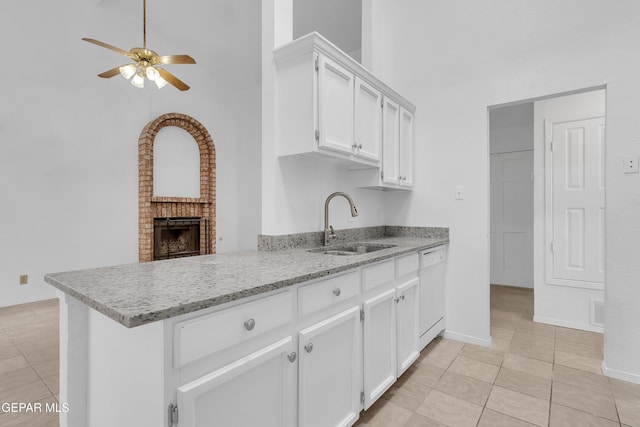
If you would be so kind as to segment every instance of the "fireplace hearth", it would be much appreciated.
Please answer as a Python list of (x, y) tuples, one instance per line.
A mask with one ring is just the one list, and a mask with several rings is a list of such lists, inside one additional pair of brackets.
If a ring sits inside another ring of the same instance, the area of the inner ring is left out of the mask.
[(201, 219), (196, 217), (182, 217), (178, 218), (154, 218), (154, 260), (158, 260), (200, 255), (200, 227)]

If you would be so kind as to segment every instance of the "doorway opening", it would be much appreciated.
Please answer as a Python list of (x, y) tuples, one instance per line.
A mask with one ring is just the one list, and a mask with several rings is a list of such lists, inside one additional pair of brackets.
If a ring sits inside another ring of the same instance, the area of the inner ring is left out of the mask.
[[(605, 87), (489, 107), (490, 151), (490, 283), (534, 293), (534, 306), (520, 308), (534, 321), (553, 325), (598, 332), (603, 332), (604, 270), (605, 207), (604, 202), (605, 181)], [(492, 317), (492, 326), (501, 321)]]

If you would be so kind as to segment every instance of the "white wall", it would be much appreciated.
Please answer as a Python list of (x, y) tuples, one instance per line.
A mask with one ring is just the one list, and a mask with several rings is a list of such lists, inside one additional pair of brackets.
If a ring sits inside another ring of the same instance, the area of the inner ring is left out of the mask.
[[(178, 8), (168, 0), (153, 1), (148, 10), (148, 44), (161, 54), (189, 53), (198, 61), (198, 65), (176, 65), (166, 67), (191, 86), (189, 92), (179, 92), (174, 87), (136, 89), (118, 76), (108, 80), (95, 77), (98, 73), (125, 63), (127, 59), (114, 52), (80, 41), (81, 37), (92, 37), (125, 49), (140, 45), (142, 41), (142, 6), (131, 8), (131, 2), (120, 0), (99, 1), (67, 0), (60, 2), (30, 1), (2, 3), (0, 15), (0, 38), (13, 41), (2, 45), (6, 58), (0, 71), (0, 156), (0, 258), (0, 307), (54, 296), (53, 289), (42, 281), (44, 273), (98, 266), (134, 262), (138, 260), (138, 138), (143, 126), (163, 113), (175, 112), (191, 115), (207, 127), (215, 143), (217, 155), (217, 191), (219, 252), (239, 248), (237, 216), (238, 205), (237, 170), (241, 122), (247, 119), (238, 113), (237, 94), (246, 88), (260, 83), (260, 1), (189, 2)], [(259, 210), (259, 201), (254, 198), (244, 203), (244, 210)], [(29, 285), (18, 286), (20, 274), (29, 274)], [(259, 115), (254, 112), (249, 119), (259, 123)], [(259, 217), (254, 217), (252, 226), (259, 227)]]
[(544, 119), (554, 122), (596, 114), (605, 114), (605, 90), (597, 90), (534, 102), (534, 142), (535, 146), (534, 167), (536, 177), (534, 203), (535, 226), (534, 239), (534, 270), (535, 303), (534, 320), (541, 322), (580, 329), (602, 332), (602, 328), (591, 324), (591, 300), (604, 301), (604, 290), (562, 286), (547, 283), (546, 268), (549, 268), (546, 259), (548, 249), (545, 232), (552, 225), (545, 222), (546, 211), (545, 178), (545, 152)]
[[(607, 0), (564, 1), (488, 1), (461, 0), (454, 2), (407, 0), (400, 8), (395, 0), (372, 1), (372, 43), (363, 39), (363, 47), (371, 45), (373, 71), (416, 103), (416, 180), (426, 184), (417, 189), (406, 203), (396, 204), (398, 195), (389, 193), (387, 213), (388, 223), (406, 222), (418, 225), (449, 226), (451, 241), (448, 264), (448, 331), (480, 340), (489, 339), (488, 180), (488, 141), (487, 106), (495, 105), (603, 85), (607, 85), (607, 283), (605, 317), (605, 363), (609, 369), (634, 375), (640, 380), (640, 342), (637, 334), (640, 312), (637, 308), (640, 301), (640, 267), (636, 242), (640, 240), (640, 175), (621, 174), (622, 156), (640, 153), (640, 84), (640, 56), (627, 54), (636, 51), (640, 33), (640, 3), (630, 0), (617, 1), (614, 8)], [(467, 197), (462, 201), (453, 200), (454, 185), (465, 185)]]

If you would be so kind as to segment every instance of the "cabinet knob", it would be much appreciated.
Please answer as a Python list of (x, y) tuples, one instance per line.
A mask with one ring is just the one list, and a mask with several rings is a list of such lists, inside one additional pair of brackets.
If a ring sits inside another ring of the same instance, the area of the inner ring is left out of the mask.
[(295, 361), (297, 357), (297, 353), (296, 352), (292, 352), (287, 355), (288, 360), (292, 363), (295, 362)]
[(354, 149), (358, 148), (357, 144), (355, 143), (352, 144), (352, 149)]
[(250, 331), (254, 329), (255, 325), (255, 321), (253, 318), (244, 322), (244, 327), (245, 325), (246, 330)]
[(357, 148), (360, 149), (362, 149), (363, 145), (362, 147), (362, 144), (359, 144)]
[(311, 353), (313, 349), (313, 344), (311, 343), (309, 343), (304, 347), (307, 353)]
[(403, 293), (400, 297), (401, 300), (404, 300), (405, 299), (405, 295)]
[(333, 290), (333, 294), (336, 296), (340, 296), (341, 292), (341, 289), (340, 288), (336, 288)]

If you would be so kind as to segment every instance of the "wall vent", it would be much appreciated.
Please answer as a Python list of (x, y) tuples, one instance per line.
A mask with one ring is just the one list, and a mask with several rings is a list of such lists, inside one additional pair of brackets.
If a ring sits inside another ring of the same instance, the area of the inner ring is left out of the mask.
[(590, 321), (591, 325), (599, 327), (604, 327), (604, 301), (601, 300), (591, 299), (590, 314)]

